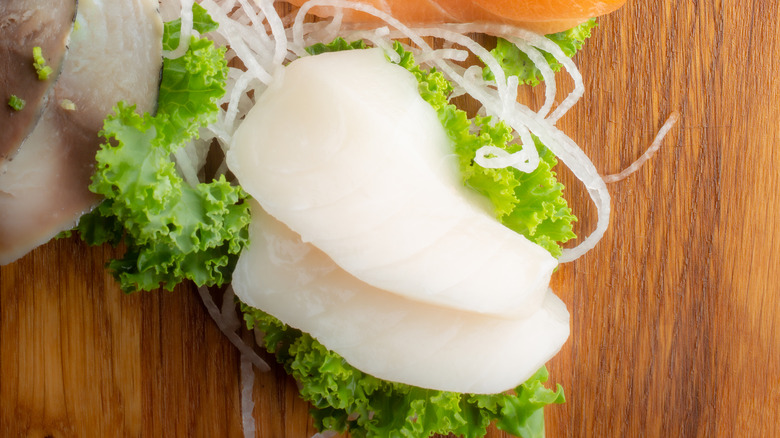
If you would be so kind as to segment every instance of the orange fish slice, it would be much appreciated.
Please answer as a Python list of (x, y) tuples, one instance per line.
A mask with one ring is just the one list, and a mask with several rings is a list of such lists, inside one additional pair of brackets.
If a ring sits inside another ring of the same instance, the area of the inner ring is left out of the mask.
[[(358, 3), (369, 5), (389, 14), (404, 23), (418, 25), (437, 23), (449, 23), (482, 22), (513, 24), (543, 34), (553, 33), (569, 29), (590, 18), (612, 12), (621, 6), (626, 0), (603, 0), (599, 1), (587, 0), (574, 1), (568, 0), (532, 0), (526, 1), (506, 0), (357, 0)], [(367, 13), (345, 9), (343, 21), (351, 23), (377, 23), (382, 21)], [(321, 17), (331, 17), (335, 11), (329, 7), (314, 7), (310, 12)], [(307, 0), (287, 0), (294, 5), (301, 6)]]

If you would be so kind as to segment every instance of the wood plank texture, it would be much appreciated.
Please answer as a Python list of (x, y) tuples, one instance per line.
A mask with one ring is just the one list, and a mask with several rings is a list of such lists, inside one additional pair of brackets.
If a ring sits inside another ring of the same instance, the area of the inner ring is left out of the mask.
[[(720, 1), (647, 0), (629, 2), (621, 11), (603, 19), (577, 60), (586, 84), (585, 98), (558, 124), (589, 153), (598, 169), (607, 174), (621, 170), (642, 153), (672, 110), (682, 116), (657, 156), (630, 178), (611, 185), (613, 213), (609, 231), (595, 250), (556, 272), (552, 285), (572, 313), (572, 337), (550, 364), (551, 382), (564, 385), (568, 403), (546, 410), (549, 437), (763, 437), (780, 436), (780, 169), (780, 79), (780, 5), (772, 0)], [(238, 353), (213, 324), (194, 290), (185, 286), (169, 292), (122, 295), (102, 266), (116, 252), (109, 248), (90, 248), (73, 239), (49, 243), (11, 265), (0, 267), (0, 437), (166, 436), (241, 437)], [(257, 376), (254, 394), (259, 437), (310, 437), (314, 432), (294, 383), (278, 369)], [(562, 171), (582, 232), (596, 223), (583, 189)], [(489, 437), (505, 436), (494, 429)]]

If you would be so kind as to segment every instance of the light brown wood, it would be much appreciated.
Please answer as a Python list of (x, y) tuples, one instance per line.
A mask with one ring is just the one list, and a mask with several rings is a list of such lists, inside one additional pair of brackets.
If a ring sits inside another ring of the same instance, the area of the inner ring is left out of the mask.
[[(603, 174), (618, 172), (641, 154), (671, 111), (678, 111), (682, 118), (655, 157), (630, 178), (611, 185), (613, 211), (611, 228), (595, 250), (556, 272), (553, 285), (572, 313), (572, 337), (550, 364), (551, 382), (564, 385), (568, 402), (546, 409), (548, 436), (648, 437), (777, 436), (780, 425), (780, 237), (780, 81), (774, 78), (780, 67), (780, 6), (771, 1), (705, 2), (647, 0), (632, 2), (603, 20), (577, 60), (586, 84), (586, 96), (558, 125), (583, 146)], [(72, 239), (50, 243), (9, 266), (0, 267), (0, 435), (14, 437), (149, 436), (241, 436), (238, 353), (220, 333), (191, 288), (126, 296), (120, 292), (102, 266), (115, 251), (109, 248), (90, 248)], [(293, 382), (278, 369), (257, 377), (255, 395), (258, 436), (300, 438), (315, 433)], [(582, 231), (594, 226), (593, 212), (582, 189), (562, 170)]]

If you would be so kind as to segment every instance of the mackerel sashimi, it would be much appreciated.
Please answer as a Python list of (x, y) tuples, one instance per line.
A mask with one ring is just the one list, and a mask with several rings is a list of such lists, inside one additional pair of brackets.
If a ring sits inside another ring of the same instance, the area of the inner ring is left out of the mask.
[(156, 0), (79, 0), (75, 29), (70, 35), (69, 49), (62, 66), (62, 71), (48, 96), (43, 115), (12, 160), (0, 164), (0, 264), (10, 263), (61, 232), (76, 225), (81, 215), (89, 211), (101, 200), (87, 189), (95, 169), (95, 154), (102, 140), (98, 134), (103, 126), (103, 120), (118, 100), (124, 100), (136, 105), (139, 112), (151, 112), (155, 109), (162, 65), (162, 24)]
[(546, 250), (499, 223), (462, 182), (448, 136), (432, 107), (419, 96), (416, 78), (405, 69), (389, 62), (379, 48), (324, 54), (302, 58), (291, 63), (276, 82), (264, 92), (237, 131), (228, 155), (228, 164), (243, 186), (267, 211), (324, 252), (349, 273), (375, 287), (418, 301), (459, 309), (514, 318), (532, 314), (543, 302), (556, 261)]
[[(24, 107), (15, 109), (3, 102), (0, 106), (0, 173), (4, 166), (4, 162), (12, 158), (25, 138), (32, 132), (40, 117), (47, 101), (47, 97), (61, 70), (76, 13), (76, 0), (3, 0), (0, 4), (0, 88), (3, 99), (7, 99), (11, 93), (25, 102)], [(40, 57), (46, 61), (38, 65), (39, 70), (49, 69), (48, 73), (37, 74), (34, 52), (36, 48), (40, 51)]]
[[(310, 244), (302, 242), (298, 235), (266, 213), (253, 201), (250, 231), (251, 246), (242, 253), (233, 276), (233, 287), (238, 297), (248, 305), (264, 310), (290, 325), (309, 333), (325, 346), (341, 355), (349, 364), (375, 377), (426, 388), (466, 393), (498, 393), (515, 387), (530, 377), (559, 350), (569, 335), (569, 315), (563, 303), (550, 290), (545, 290), (542, 306), (526, 317), (509, 319), (415, 302), (364, 283), (337, 266), (327, 255)], [(479, 354), (474, 354), (475, 345), (479, 347)]]

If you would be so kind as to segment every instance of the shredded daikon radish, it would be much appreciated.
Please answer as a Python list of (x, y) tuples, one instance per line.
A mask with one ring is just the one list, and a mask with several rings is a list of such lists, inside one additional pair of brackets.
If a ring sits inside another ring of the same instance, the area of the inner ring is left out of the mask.
[(274, 50), (273, 65), (279, 68), (286, 58), (287, 50), (287, 39), (283, 23), (273, 6), (273, 0), (254, 0), (260, 7), (272, 29), (272, 35), (276, 44)]
[(250, 82), (255, 78), (247, 72), (242, 74), (235, 82), (230, 93), (230, 98), (223, 122), (226, 128), (232, 130), (235, 121), (239, 111), (239, 106), (242, 96), (245, 96), (249, 88)]
[(461, 62), (466, 60), (468, 56), (468, 52), (464, 50), (457, 49), (451, 48), (446, 48), (442, 49), (437, 49), (433, 50), (429, 53), (423, 54), (416, 60), (421, 63), (426, 63), (431, 62), (435, 58), (443, 60), (449, 60)]
[(181, 173), (185, 181), (185, 182), (192, 187), (196, 187), (199, 182), (198, 174), (198, 167), (191, 158), (191, 153), (195, 153), (192, 149), (186, 148), (175, 150), (174, 155), (178, 169)]
[(605, 176), (602, 179), (607, 183), (612, 183), (620, 181), (626, 178), (630, 175), (635, 172), (658, 151), (664, 138), (679, 119), (679, 115), (677, 112), (673, 112), (668, 118), (657, 134), (653, 141), (646, 151), (635, 161), (625, 169), (618, 173)]
[(546, 117), (552, 108), (556, 96), (557, 88), (555, 78), (555, 74), (549, 64), (544, 58), (543, 54), (537, 49), (521, 40), (516, 40), (515, 44), (518, 49), (527, 55), (538, 69), (542, 75), (545, 89), (545, 103), (537, 113), (541, 117)]
[[(235, 319), (235, 315), (231, 318), (227, 318), (214, 302), (208, 287), (198, 287), (199, 294), (209, 314), (223, 333), (237, 349), (261, 371), (269, 371), (271, 367), (254, 351), (250, 345), (243, 341), (236, 331), (235, 323), (233, 319)], [(228, 302), (235, 308), (235, 305), (231, 297)], [(232, 291), (230, 293), (232, 297)]]
[(256, 428), (255, 421), (252, 414), (254, 409), (254, 399), (253, 395), (255, 375), (252, 361), (245, 354), (241, 354), (240, 365), (241, 399), (240, 399), (242, 418), (242, 425), (245, 438), (254, 438), (256, 433)]

